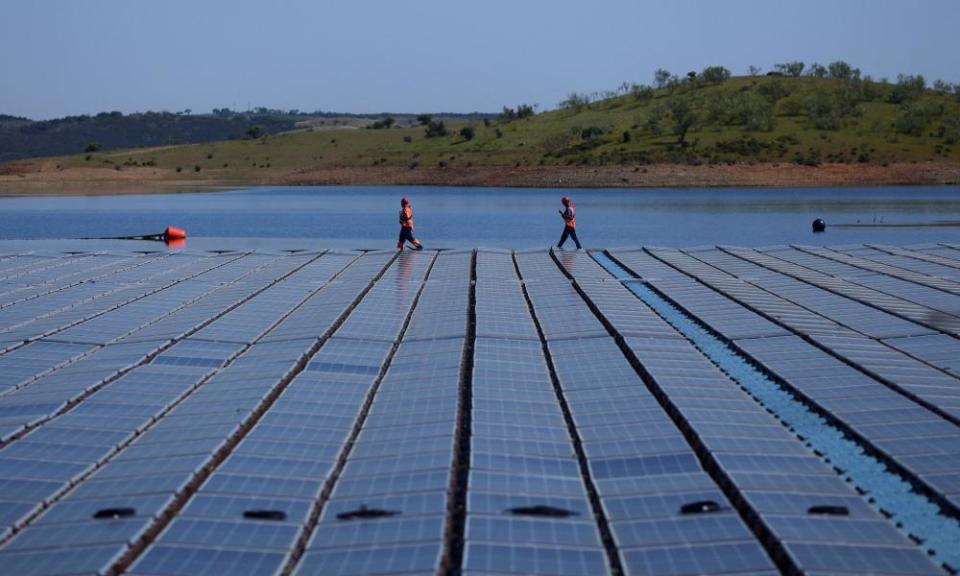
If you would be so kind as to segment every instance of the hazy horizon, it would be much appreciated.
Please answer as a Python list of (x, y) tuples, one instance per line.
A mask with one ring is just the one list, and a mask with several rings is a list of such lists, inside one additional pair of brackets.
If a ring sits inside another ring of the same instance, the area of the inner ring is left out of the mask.
[(681, 75), (716, 63), (743, 75), (752, 64), (767, 70), (775, 63), (791, 60), (825, 63), (842, 58), (875, 78), (895, 79), (898, 73), (923, 74), (927, 80), (960, 81), (954, 26), (960, 19), (960, 1), (934, 0), (911, 4), (889, 0), (812, 1), (784, 6), (756, 0), (724, 2), (607, 0), (586, 6), (569, 0), (514, 3), (498, 0), (483, 3), (483, 11), (433, 0), (398, 3), (363, 1), (328, 5), (301, 0), (276, 1), (266, 10), (247, 0), (210, 0), (199, 5), (181, 0), (158, 5), (120, 0), (49, 1), (6, 6), (7, 30), (0, 37), (0, 50), (7, 55), (0, 98), (0, 113), (40, 119), (117, 110), (126, 113), (153, 110), (208, 112), (214, 108), (246, 109), (251, 107), (356, 113), (495, 112), (503, 106), (529, 103), (552, 108), (569, 93), (611, 90), (624, 82), (651, 83), (654, 70), (662, 67)]

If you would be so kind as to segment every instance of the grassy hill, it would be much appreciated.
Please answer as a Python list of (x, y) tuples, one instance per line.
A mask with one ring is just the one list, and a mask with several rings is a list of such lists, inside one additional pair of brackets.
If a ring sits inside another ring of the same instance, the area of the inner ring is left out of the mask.
[[(83, 115), (40, 121), (0, 114), (0, 162), (29, 158), (79, 153), (87, 148), (105, 150), (176, 145), (246, 138), (251, 128), (255, 133), (266, 135), (301, 129), (328, 130), (361, 128), (390, 116), (399, 125), (411, 126), (416, 124), (416, 115), (390, 115), (386, 113), (369, 115), (322, 112), (307, 113), (260, 108), (249, 112), (236, 112), (226, 109), (216, 110), (211, 114), (174, 113), (166, 112), (145, 112), (125, 115), (119, 112), (105, 112), (91, 116)], [(449, 120), (481, 118), (481, 114), (444, 115)]]
[(58, 169), (99, 167), (120, 171), (149, 165), (154, 178), (239, 183), (287, 182), (289, 175), (331, 169), (385, 167), (406, 170), (450, 170), (486, 167), (626, 166), (634, 169), (653, 164), (709, 165), (794, 164), (813, 166), (821, 164), (880, 165), (935, 161), (953, 164), (960, 161), (960, 97), (951, 90), (933, 91), (907, 79), (897, 84), (851, 79), (803, 77), (757, 76), (708, 81), (700, 77), (674, 81), (661, 88), (633, 87), (618, 95), (593, 102), (573, 97), (566, 107), (526, 117), (444, 122), (442, 130), (435, 121), (433, 131), (447, 134), (429, 137), (425, 126), (330, 131), (310, 129), (251, 139), (78, 155), (57, 159)]

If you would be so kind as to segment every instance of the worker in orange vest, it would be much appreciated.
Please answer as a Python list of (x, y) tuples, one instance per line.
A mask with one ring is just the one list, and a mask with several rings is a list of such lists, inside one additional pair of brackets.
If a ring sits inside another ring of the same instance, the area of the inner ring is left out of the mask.
[(557, 247), (562, 248), (568, 237), (572, 238), (578, 250), (582, 248), (576, 233), (576, 219), (575, 208), (569, 197), (564, 196), (561, 201), (565, 209), (559, 210), (560, 214), (563, 219), (565, 224), (564, 229)]
[(404, 249), (405, 242), (410, 242), (413, 246), (415, 250), (422, 250), (423, 248), (420, 242), (413, 235), (414, 224), (413, 221), (413, 212), (408, 199), (405, 197), (401, 199), (401, 209), (399, 215), (399, 222), (401, 226), (397, 247), (398, 251)]

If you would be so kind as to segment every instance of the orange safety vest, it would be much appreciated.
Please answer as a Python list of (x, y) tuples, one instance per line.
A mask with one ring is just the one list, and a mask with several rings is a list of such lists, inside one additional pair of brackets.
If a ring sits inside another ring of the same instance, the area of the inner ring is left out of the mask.
[(565, 222), (565, 226), (572, 228), (576, 228), (575, 215), (575, 210), (573, 204), (569, 204), (566, 208), (562, 215)]
[(412, 210), (409, 205), (402, 208), (399, 214), (399, 222), (403, 228), (407, 228), (412, 230), (414, 227), (413, 218), (413, 214)]

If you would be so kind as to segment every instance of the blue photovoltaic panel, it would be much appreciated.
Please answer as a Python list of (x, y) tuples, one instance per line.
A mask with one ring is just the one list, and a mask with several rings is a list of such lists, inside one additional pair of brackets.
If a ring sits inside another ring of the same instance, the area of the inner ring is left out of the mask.
[[(953, 562), (948, 545), (932, 538), (933, 560), (821, 456), (739, 385), (738, 374), (722, 371), (690, 337), (631, 290), (633, 283), (655, 290), (756, 362), (758, 369), (774, 375), (947, 505), (960, 506), (956, 325), (960, 259), (947, 247), (852, 246), (829, 249), (807, 247), (656, 249), (612, 253), (637, 278), (615, 278), (596, 255), (582, 251), (300, 252), (138, 254), (89, 250), (77, 255), (0, 255), (0, 573), (61, 575), (121, 570), (131, 574), (473, 574), (773, 574), (785, 569), (818, 573), (939, 573), (935, 562)], [(949, 523), (937, 537), (950, 538)]]

